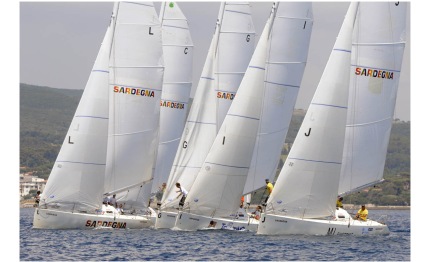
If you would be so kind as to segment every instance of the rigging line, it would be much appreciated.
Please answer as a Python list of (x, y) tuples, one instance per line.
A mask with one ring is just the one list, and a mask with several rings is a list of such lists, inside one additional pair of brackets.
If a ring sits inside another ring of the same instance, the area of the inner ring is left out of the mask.
[(174, 142), (180, 140), (181, 137), (167, 141), (165, 141), (158, 143), (162, 145), (163, 144), (168, 144), (172, 142)]
[[(105, 175), (104, 191), (110, 188), (115, 188), (115, 180), (113, 176), (116, 164), (112, 155), (116, 155), (115, 151), (116, 143), (112, 143), (112, 141), (109, 137), (109, 129), (108, 134), (107, 144), (109, 145), (109, 139), (111, 142), (112, 152), (111, 156), (107, 151), (106, 158), (106, 173), (109, 172), (109, 177), (108, 175), (107, 179)], [(111, 43), (108, 62), (109, 70), (109, 74), (112, 74), (113, 82), (116, 83), (116, 70), (114, 67), (110, 68), (110, 63), (115, 64), (115, 54), (114, 41), (116, 33), (117, 22), (117, 18), (120, 8), (121, 2), (113, 3), (116, 7), (116, 13), (114, 13), (114, 22), (112, 30), (112, 34)], [(109, 91), (108, 99), (109, 103), (109, 107), (112, 107), (115, 113), (115, 101), (110, 102), (111, 99), (115, 100), (115, 96)], [(109, 122), (114, 124), (115, 120), (109, 115)], [(116, 133), (116, 128), (113, 124), (113, 133)], [(110, 169), (108, 163), (110, 163), (111, 166)], [(109, 81), (109, 88), (110, 86), (110, 79)], [(110, 159), (107, 158), (110, 157)]]
[(354, 124), (346, 125), (346, 127), (353, 127), (360, 126), (371, 125), (377, 123), (383, 122), (388, 120), (392, 120), (392, 118), (390, 115), (389, 117), (375, 121), (369, 122), (358, 124)]
[[(352, 123), (355, 123), (357, 116), (357, 110), (355, 110), (358, 98), (358, 79), (357, 75), (353, 74), (350, 83), (348, 98), (348, 102), (352, 104), (348, 104), (347, 116), (347, 120), (346, 125), (348, 122), (348, 118), (350, 114)], [(346, 141), (346, 137), (348, 133), (345, 131), (344, 148), (343, 153), (345, 156), (345, 148), (350, 148), (350, 154), (346, 155), (352, 155), (349, 168), (349, 174), (352, 174), (353, 170), (353, 166), (354, 164), (352, 160), (354, 159), (353, 153), (354, 151), (354, 145), (355, 129), (353, 128), (349, 130), (351, 130), (351, 137), (353, 138)], [(356, 62), (356, 64), (360, 64), (359, 58), (359, 54), (361, 50), (360, 46), (356, 46), (351, 43), (351, 49), (356, 51), (351, 53), (351, 61), (354, 55), (354, 59)], [(357, 42), (359, 41), (358, 36), (362, 35), (361, 34), (361, 23), (362, 19), (360, 15), (359, 17), (355, 19), (354, 24), (354, 28), (356, 28), (356, 34)], [(349, 181), (349, 188), (352, 184), (352, 176), (348, 175)], [(343, 160), (343, 165), (348, 162), (347, 159)], [(347, 142), (349, 142), (349, 146), (345, 144)], [(358, 9), (362, 6), (358, 6), (357, 10)], [(359, 14), (358, 10), (356, 16)], [(347, 124), (344, 128), (346, 129)]]

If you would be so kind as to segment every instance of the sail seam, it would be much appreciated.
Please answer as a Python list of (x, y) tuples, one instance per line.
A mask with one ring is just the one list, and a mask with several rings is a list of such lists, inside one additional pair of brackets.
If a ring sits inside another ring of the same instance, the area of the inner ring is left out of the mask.
[(402, 42), (404, 41), (400, 42), (395, 42), (385, 43), (381, 42), (377, 43), (357, 43), (359, 42), (352, 43), (352, 45), (361, 46), (374, 46), (391, 45), (405, 45), (406, 42)]
[(152, 5), (142, 3), (132, 2), (123, 2), (126, 3), (133, 4), (145, 6), (150, 7), (155, 7)]
[(174, 167), (189, 168), (202, 168), (200, 167), (190, 166), (184, 165), (186, 166), (180, 165), (173, 165)]
[(287, 84), (277, 83), (276, 82), (264, 81), (265, 83), (277, 85), (284, 86), (299, 88), (300, 88), (300, 86)]
[(162, 144), (166, 144), (180, 140), (180, 137), (172, 140), (161, 142), (159, 143)]
[(345, 106), (340, 106), (328, 104), (314, 103), (310, 103), (313, 105), (325, 106), (332, 107), (347, 109), (349, 107)]
[(223, 11), (227, 12), (240, 13), (238, 14), (252, 15), (250, 13), (242, 12), (243, 11), (229, 10), (226, 9)]
[[(236, 166), (226, 165), (210, 162), (206, 162), (206, 164), (211, 164), (220, 166), (229, 167), (237, 168), (242, 169), (249, 169), (249, 167), (244, 167)], [(230, 176), (235, 176), (235, 175), (229, 174), (227, 175)], [(236, 175), (237, 176), (247, 176), (245, 175)]]
[(250, 119), (255, 120), (261, 120), (258, 118), (250, 117), (241, 115), (229, 114), (226, 115), (230, 116), (237, 117)]
[(276, 18), (288, 19), (303, 20), (311, 21), (313, 20), (312, 18), (304, 17), (298, 17), (282, 16), (276, 16)]
[(339, 51), (344, 52), (351, 53), (351, 50), (341, 49), (333, 49), (333, 51)]
[(92, 72), (96, 72), (109, 73), (109, 71), (107, 70), (92, 70)]
[(206, 77), (201, 77), (199, 78), (210, 80), (216, 80), (214, 78)]
[(163, 24), (163, 27), (168, 27), (181, 29), (188, 30), (189, 28), (182, 27), (169, 25)]
[(112, 136), (123, 136), (132, 135), (144, 133), (151, 131), (153, 131), (153, 129), (149, 129), (145, 130), (139, 131), (138, 132), (122, 133), (112, 134)]
[(392, 118), (393, 117), (389, 117), (387, 118), (371, 122), (364, 123), (358, 124), (345, 125), (347, 126), (345, 127), (351, 127), (362, 126), (369, 125), (377, 123), (384, 122), (388, 120), (391, 120)]
[(309, 159), (295, 158), (292, 157), (287, 159), (292, 159), (301, 161), (314, 162), (323, 163), (332, 164), (336, 164), (340, 165), (343, 163), (339, 162), (328, 161), (316, 160)]
[(216, 125), (216, 123), (205, 122), (193, 121), (190, 120), (186, 122), (190, 123), (205, 124)]
[(248, 66), (248, 68), (253, 68), (263, 70), (264, 70), (266, 69), (261, 67), (255, 66), (250, 66), (252, 65)]

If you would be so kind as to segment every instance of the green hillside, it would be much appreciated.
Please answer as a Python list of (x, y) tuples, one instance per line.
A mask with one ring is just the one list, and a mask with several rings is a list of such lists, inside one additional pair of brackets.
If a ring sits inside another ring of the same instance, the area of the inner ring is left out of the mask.
[[(20, 84), (20, 160), (21, 172), (30, 171), (37, 171), (38, 177), (48, 178), (49, 174), (65, 136), (83, 91), (79, 90), (69, 90)], [(410, 205), (410, 122), (395, 121), (393, 124), (387, 156), (384, 176), (385, 182), (352, 195), (345, 198), (344, 203), (358, 204), (363, 203), (371, 203), (379, 205)], [(305, 110), (295, 110), (279, 164), (280, 169), (295, 138), (305, 114)], [(258, 191), (253, 199), (257, 202), (263, 191)]]

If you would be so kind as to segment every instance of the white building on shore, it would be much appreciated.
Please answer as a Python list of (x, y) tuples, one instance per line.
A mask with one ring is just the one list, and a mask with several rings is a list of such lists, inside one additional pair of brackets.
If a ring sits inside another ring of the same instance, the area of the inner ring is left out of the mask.
[(32, 173), (27, 173), (25, 174), (20, 174), (20, 196), (23, 197), (29, 194), (31, 190), (38, 190), (43, 191), (46, 184), (46, 183), (45, 179), (37, 177), (38, 176), (33, 176)]

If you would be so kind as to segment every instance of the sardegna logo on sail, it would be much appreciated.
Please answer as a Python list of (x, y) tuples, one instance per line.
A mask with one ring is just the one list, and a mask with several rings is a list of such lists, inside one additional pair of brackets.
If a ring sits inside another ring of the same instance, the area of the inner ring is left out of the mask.
[(355, 72), (356, 75), (361, 76), (365, 76), (377, 78), (389, 79), (393, 79), (394, 77), (394, 73), (395, 72), (382, 69), (376, 69), (368, 68), (356, 67)]
[(134, 95), (148, 97), (155, 97), (154, 90), (144, 89), (138, 88), (134, 88), (119, 86), (114, 86), (114, 92), (117, 93), (121, 93), (130, 95)]

